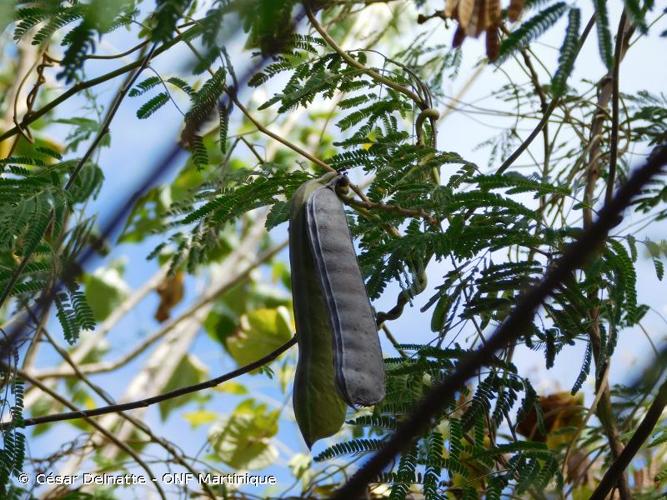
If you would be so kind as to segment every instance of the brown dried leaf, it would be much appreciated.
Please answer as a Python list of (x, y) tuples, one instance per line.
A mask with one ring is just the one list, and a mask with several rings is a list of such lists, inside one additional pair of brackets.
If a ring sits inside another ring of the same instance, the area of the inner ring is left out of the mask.
[(157, 321), (161, 323), (169, 319), (172, 308), (176, 306), (183, 298), (184, 292), (184, 272), (178, 271), (172, 276), (168, 276), (157, 286), (156, 290), (160, 298), (160, 302), (154, 317)]

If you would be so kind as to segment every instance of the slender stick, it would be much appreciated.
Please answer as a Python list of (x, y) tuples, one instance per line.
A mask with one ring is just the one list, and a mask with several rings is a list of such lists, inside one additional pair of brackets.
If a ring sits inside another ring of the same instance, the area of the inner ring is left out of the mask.
[[(91, 417), (146, 407), (171, 399), (205, 389), (211, 388), (258, 368), (272, 361), (291, 347), (296, 344), (296, 336), (291, 339), (270, 353), (254, 362), (210, 380), (177, 389), (161, 394), (140, 400), (124, 403), (106, 406), (90, 410), (82, 410), (25, 419), (22, 425), (26, 427), (47, 423), (82, 418), (87, 419)], [(10, 428), (14, 423), (10, 421), (1, 423), (0, 429)], [(42, 388), (44, 384), (31, 377), (29, 381)]]
[[(495, 174), (501, 174), (511, 166), (528, 147), (541, 131), (543, 127), (547, 124), (551, 115), (557, 106), (558, 104), (558, 98), (554, 98), (544, 112), (542, 118), (535, 128), (519, 147), (507, 158), (497, 170)], [(592, 16), (585, 28), (579, 42), (577, 49), (577, 53), (579, 52), (590, 32), (595, 22), (595, 16)]]
[(615, 484), (617, 484), (624, 471), (637, 453), (642, 445), (648, 438), (661, 416), (667, 404), (667, 380), (660, 387), (657, 396), (640, 424), (630, 440), (623, 450), (618, 458), (614, 461), (605, 474), (590, 498), (592, 500), (604, 500)]
[[(82, 91), (100, 84), (124, 74), (136, 68), (143, 63), (140, 59), (98, 77), (83, 82), (79, 82), (38, 110), (29, 114), (23, 118), (19, 125), (12, 128), (0, 135), (0, 142), (19, 133), (20, 128), (24, 128), (34, 122), (65, 101)], [(155, 57), (171, 48), (183, 39), (187, 39), (199, 30), (199, 27), (195, 25), (181, 35), (175, 37), (171, 40), (155, 50), (152, 56)]]
[(429, 106), (415, 93), (411, 90), (382, 75), (373, 69), (369, 68), (365, 66), (355, 59), (347, 52), (343, 50), (319, 23), (310, 8), (306, 5), (306, 13), (311, 24), (333, 50), (336, 52), (350, 65), (364, 73), (376, 81), (392, 89), (405, 95), (417, 104), (418, 107), (423, 110)]
[[(111, 431), (106, 429), (86, 415), (81, 416), (94, 428), (135, 460), (147, 473), (155, 487), (160, 497), (164, 500), (166, 500), (165, 494), (156, 477), (150, 468), (146, 463), (132, 448), (122, 441), (118, 439)], [(22, 370), (18, 370), (18, 375), (25, 380), (39, 388), (54, 399), (69, 408), (76, 409), (75, 405), (60, 395), (54, 390), (43, 384), (39, 381), (33, 378)], [(84, 412), (73, 412), (76, 413), (86, 413)]]

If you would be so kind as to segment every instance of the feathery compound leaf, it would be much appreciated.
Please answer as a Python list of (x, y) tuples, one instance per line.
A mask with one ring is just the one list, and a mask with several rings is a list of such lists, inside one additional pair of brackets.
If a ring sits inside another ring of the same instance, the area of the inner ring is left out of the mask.
[(166, 41), (170, 39), (176, 27), (177, 22), (185, 12), (190, 3), (190, 0), (156, 0), (156, 24), (152, 31), (151, 37), (153, 41)]
[(86, 330), (93, 331), (96, 325), (93, 312), (86, 299), (85, 293), (77, 285), (75, 290), (71, 294), (71, 301), (76, 320), (78, 325), (81, 330)]
[(633, 22), (639, 29), (642, 34), (646, 34), (648, 30), (644, 11), (641, 6), (639, 0), (624, 0), (625, 7), (631, 18)]
[(136, 116), (140, 119), (145, 119), (149, 117), (169, 101), (169, 95), (165, 92), (161, 92), (142, 105), (137, 111)]
[(33, 36), (32, 45), (37, 45), (45, 41), (49, 40), (56, 31), (70, 23), (78, 19), (82, 18), (84, 11), (83, 6), (79, 5), (75, 5), (75, 6), (57, 11), (54, 16), (50, 18), (48, 22)]
[(314, 458), (314, 462), (320, 462), (334, 458), (338, 456), (354, 454), (359, 454), (379, 449), (383, 445), (383, 440), (379, 439), (357, 439), (336, 444), (324, 450)]
[(395, 476), (390, 495), (390, 500), (404, 500), (409, 490), (410, 484), (414, 483), (415, 472), (417, 464), (416, 450), (412, 449), (406, 453), (402, 454), (400, 460), (398, 470)]
[(576, 8), (572, 8), (569, 12), (568, 17), (568, 25), (566, 31), (564, 40), (560, 50), (559, 59), (559, 66), (557, 71), (552, 80), (552, 91), (555, 97), (559, 97), (564, 94), (566, 87), (566, 82), (572, 71), (576, 57), (579, 39), (580, 19), (580, 10)]
[(206, 166), (209, 163), (207, 150), (205, 145), (201, 136), (195, 135), (191, 143), (192, 157), (196, 167), (200, 169)]
[(134, 97), (142, 95), (150, 89), (156, 86), (161, 84), (161, 79), (157, 76), (150, 76), (134, 86), (129, 92), (128, 94), (130, 97)]
[(63, 330), (63, 333), (66, 340), (70, 345), (75, 343), (78, 338), (79, 329), (75, 317), (68, 295), (64, 292), (60, 292), (56, 295), (55, 302), (57, 311), (56, 315)]
[(507, 58), (510, 54), (521, 47), (525, 46), (538, 37), (557, 22), (567, 9), (567, 2), (559, 2), (550, 6), (539, 12), (521, 25), (518, 29), (509, 34), (507, 38), (503, 41), (500, 47), (498, 60), (502, 61)]
[(590, 371), (592, 359), (592, 347), (590, 342), (588, 342), (586, 348), (584, 357), (584, 361), (580, 372), (571, 390), (572, 395), (576, 394), (580, 389), (587, 377)]
[(598, 39), (598, 43), (600, 56), (607, 69), (611, 70), (613, 63), (613, 59), (612, 38), (609, 25), (609, 19), (606, 0), (593, 0), (596, 14), (596, 23)]
[(64, 78), (65, 83), (69, 84), (76, 78), (78, 73), (82, 67), (87, 54), (95, 51), (95, 31), (85, 19), (67, 35), (69, 44), (61, 63), (63, 67), (62, 71), (57, 74), (58, 79)]
[(191, 97), (193, 96), (195, 92), (192, 88), (187, 82), (180, 78), (176, 77), (171, 77), (166, 80), (166, 82), (176, 87)]
[(219, 148), (221, 153), (225, 155), (227, 151), (227, 142), (229, 123), (229, 112), (225, 107), (221, 106), (219, 109)]
[(181, 140), (184, 144), (188, 145), (196, 134), (203, 122), (208, 119), (211, 114), (218, 103), (218, 99), (224, 90), (226, 75), (225, 69), (221, 67), (215, 72), (213, 76), (204, 83), (200, 90), (192, 96), (193, 103), (185, 118), (185, 126), (181, 136)]

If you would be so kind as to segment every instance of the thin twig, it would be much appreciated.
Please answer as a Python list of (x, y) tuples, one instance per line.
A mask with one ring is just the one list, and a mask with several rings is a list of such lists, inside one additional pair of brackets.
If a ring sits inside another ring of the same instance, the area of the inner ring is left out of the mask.
[(613, 196), (613, 192), (617, 168), (618, 152), (619, 128), (619, 88), (620, 66), (622, 58), (623, 48), (626, 44), (625, 39), (625, 31), (626, 13), (624, 9), (621, 15), (615, 48), (614, 64), (612, 75), (612, 94), (611, 101), (612, 105), (611, 132), (609, 166), (607, 183), (606, 188), (605, 201), (608, 201)]
[[(135, 401), (102, 407), (90, 410), (79, 410), (70, 412), (25, 419), (23, 425), (27, 427), (53, 422), (64, 421), (81, 418), (88, 418), (106, 414), (147, 407), (165, 401), (213, 387), (263, 366), (272, 361), (291, 347), (296, 344), (296, 336), (291, 339), (267, 355), (254, 362), (210, 380), (173, 390), (166, 393)], [(51, 391), (36, 379), (31, 377), (27, 380), (41, 388)], [(15, 423), (11, 422), (0, 423), (0, 429), (10, 428)]]
[(606, 472), (590, 498), (592, 500), (604, 500), (610, 491), (623, 475), (624, 471), (637, 453), (643, 444), (648, 438), (661, 416), (667, 404), (667, 380), (659, 388), (656, 398), (632, 437), (619, 456), (612, 464)]
[[(77, 378), (86, 384), (108, 404), (116, 404), (106, 391), (93, 382), (82, 372), (77, 364), (70, 356), (65, 349), (62, 348), (42, 325), (41, 330), (43, 334), (52, 346), (76, 374)], [(132, 424), (143, 432), (154, 442), (161, 446), (174, 457), (174, 460), (196, 477), (197, 472), (171, 443), (154, 434), (148, 426), (143, 422), (123, 412), (118, 412), (121, 417)], [(202, 482), (201, 485), (211, 499), (217, 498), (206, 482)], [(34, 320), (38, 320), (30, 308), (26, 307), (30, 315), (32, 315)]]
[[(287, 241), (275, 246), (263, 254), (254, 262), (230, 281), (224, 284), (203, 297), (180, 315), (172, 320), (157, 331), (145, 339), (131, 350), (114, 361), (91, 363), (80, 366), (79, 371), (86, 374), (97, 374), (112, 371), (132, 361), (149, 347), (169, 333), (179, 324), (232, 288), (237, 286), (249, 278), (251, 273), (259, 266), (272, 258), (286, 247)], [(78, 374), (67, 369), (57, 368), (53, 370), (42, 370), (32, 375), (41, 380), (49, 378), (62, 377), (73, 377)]]
[(311, 9), (306, 4), (306, 14), (311, 24), (333, 50), (339, 54), (347, 63), (370, 77), (374, 80), (398, 92), (403, 94), (412, 100), (422, 110), (429, 108), (427, 103), (411, 90), (382, 75), (376, 71), (367, 67), (352, 57), (349, 53), (342, 49), (319, 23), (316, 18)]
[[(142, 64), (142, 60), (137, 60), (100, 76), (74, 85), (62, 94), (48, 103), (38, 110), (31, 113), (20, 122), (20, 127), (26, 127), (40, 118), (65, 101), (82, 91), (98, 85), (129, 72), (136, 68)], [(156, 49), (153, 54), (153, 58), (166, 51), (183, 39), (190, 36), (200, 28), (195, 26), (177, 36)], [(0, 142), (19, 133), (19, 127), (15, 126), (0, 135)]]
[[(167, 499), (157, 479), (150, 468), (136, 452), (128, 445), (116, 438), (115, 434), (101, 426), (87, 415), (81, 415), (82, 418), (110, 441), (129, 455), (144, 469), (154, 484), (158, 493), (163, 500)], [(53, 390), (28, 374), (22, 370), (17, 370), (18, 375), (23, 379), (36, 386), (54, 399), (70, 409), (76, 410), (76, 406)], [(4, 423), (0, 425), (4, 428), (12, 425), (12, 423)], [(72, 413), (86, 413), (81, 411), (75, 411)]]
[[(497, 170), (496, 174), (501, 174), (509, 168), (528, 147), (541, 131), (543, 127), (547, 124), (550, 116), (556, 108), (558, 104), (558, 98), (554, 98), (544, 112), (541, 120), (529, 135), (519, 146), (502, 164)], [(586, 26), (579, 41), (577, 49), (577, 54), (578, 54), (586, 40), (595, 22), (595, 16), (593, 15)]]

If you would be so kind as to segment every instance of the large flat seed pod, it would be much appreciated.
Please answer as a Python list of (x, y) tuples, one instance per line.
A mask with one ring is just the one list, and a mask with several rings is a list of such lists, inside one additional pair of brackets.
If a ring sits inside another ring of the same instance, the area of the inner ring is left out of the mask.
[(306, 201), (313, 191), (320, 188), (337, 174), (332, 174), (319, 179), (306, 182), (297, 191), (291, 201), (289, 235), (289, 246), (293, 300), (299, 352), (293, 391), (293, 405), (296, 419), (303, 437), (309, 448), (319, 439), (335, 434), (344, 423), (346, 405), (336, 388), (332, 338), (332, 334), (325, 300), (307, 236), (305, 207)]
[(306, 219), (309, 239), (327, 305), (334, 336), (334, 358), (337, 384), (345, 400), (352, 405), (372, 405), (384, 399), (385, 387), (383, 360), (375, 320), (360, 271), (342, 203), (334, 190), (337, 179), (333, 179), (327, 186), (314, 191), (307, 201)]

